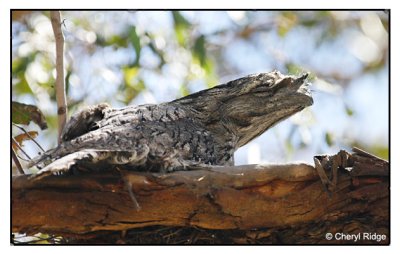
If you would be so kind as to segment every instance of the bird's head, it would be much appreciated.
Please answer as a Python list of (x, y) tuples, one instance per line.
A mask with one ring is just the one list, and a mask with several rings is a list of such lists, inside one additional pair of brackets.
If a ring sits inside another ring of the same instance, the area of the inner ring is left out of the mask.
[(277, 71), (255, 74), (234, 80), (222, 85), (193, 94), (177, 100), (193, 109), (209, 130), (215, 132), (227, 130), (235, 136), (237, 140), (236, 148), (243, 146), (256, 137), (260, 135), (272, 126), (307, 107), (312, 105), (313, 101), (309, 87), (309, 83), (306, 80), (308, 74), (304, 74), (298, 77), (284, 75)]

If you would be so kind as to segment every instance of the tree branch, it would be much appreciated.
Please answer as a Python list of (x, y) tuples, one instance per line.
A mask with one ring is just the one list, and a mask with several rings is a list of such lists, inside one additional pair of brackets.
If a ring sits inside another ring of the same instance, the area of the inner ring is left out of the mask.
[(14, 150), (11, 146), (12, 157), (15, 164), (20, 174), (24, 175), (25, 174), (21, 164), (20, 163), (15, 151)]
[(65, 89), (64, 64), (63, 59), (64, 41), (64, 37), (61, 28), (61, 19), (59, 11), (50, 11), (51, 22), (55, 38), (56, 50), (56, 98), (57, 102), (58, 126), (58, 142), (60, 145), (62, 131), (66, 123), (67, 119), (67, 107)]
[[(387, 164), (382, 164), (386, 169), (378, 168), (373, 172), (370, 167), (364, 175), (360, 168), (364, 167), (360, 158), (365, 159), (362, 155), (348, 155), (347, 160), (337, 163), (346, 154), (342, 152), (334, 156), (317, 156), (328, 177), (332, 178), (333, 165), (337, 165), (336, 185), (331, 192), (325, 191), (315, 167), (304, 164), (263, 165), (251, 165), (231, 167), (212, 167), (201, 170), (187, 171), (180, 171), (168, 174), (154, 174), (129, 171), (117, 171), (64, 176), (53, 176), (36, 181), (29, 181), (27, 176), (15, 176), (12, 181), (12, 229), (17, 232), (42, 232), (80, 235), (108, 230), (119, 231), (156, 225), (180, 227), (198, 227), (208, 229), (220, 229), (251, 230), (257, 228), (292, 228), (298, 236), (296, 242), (304, 236), (305, 227), (312, 225), (319, 225), (321, 232), (316, 233), (319, 240), (325, 240), (325, 232), (334, 232), (345, 231), (344, 225), (354, 224), (357, 230), (366, 230), (388, 235), (389, 192), (387, 170)], [(127, 189), (128, 183), (132, 186), (132, 190), (141, 209), (132, 200)], [(357, 164), (357, 176), (352, 176), (351, 171)], [(359, 217), (368, 219), (359, 221)]]

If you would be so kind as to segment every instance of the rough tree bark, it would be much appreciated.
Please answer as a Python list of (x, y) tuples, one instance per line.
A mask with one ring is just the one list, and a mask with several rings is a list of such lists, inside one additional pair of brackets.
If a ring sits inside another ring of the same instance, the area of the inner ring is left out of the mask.
[[(257, 165), (214, 168), (191, 171), (181, 171), (163, 175), (123, 171), (103, 172), (84, 175), (54, 176), (35, 181), (29, 181), (26, 176), (15, 176), (12, 180), (12, 231), (26, 233), (44, 232), (69, 236), (73, 235), (77, 239), (107, 231), (122, 231), (150, 226), (178, 227), (241, 232), (240, 237), (236, 235), (228, 240), (213, 243), (288, 243), (292, 244), (307, 243), (356, 243), (389, 244), (389, 169), (388, 162), (357, 149), (352, 155), (342, 151), (333, 156), (316, 156), (316, 168), (307, 164)], [(353, 234), (361, 233), (361, 240), (326, 240), (326, 234), (330, 232), (334, 238), (336, 233)], [(126, 189), (131, 186), (140, 208), (133, 201)], [(377, 235), (381, 236), (378, 242)]]

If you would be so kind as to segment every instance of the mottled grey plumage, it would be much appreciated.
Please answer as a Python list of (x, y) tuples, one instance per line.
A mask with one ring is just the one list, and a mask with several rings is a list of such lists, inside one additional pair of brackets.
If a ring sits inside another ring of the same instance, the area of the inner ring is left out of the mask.
[(35, 175), (37, 179), (46, 175), (68, 171), (73, 165), (82, 169), (99, 169), (117, 165), (124, 168), (157, 172), (167, 172), (187, 169), (204, 164), (219, 165), (233, 165), (233, 155), (236, 150), (264, 132), (278, 122), (303, 109), (313, 103), (304, 74), (300, 77), (286, 76), (276, 71), (244, 77), (167, 103), (155, 105), (130, 106), (120, 109), (114, 109), (105, 104), (101, 104), (86, 108), (72, 116), (62, 134), (62, 144), (31, 161), (30, 165), (47, 165)]

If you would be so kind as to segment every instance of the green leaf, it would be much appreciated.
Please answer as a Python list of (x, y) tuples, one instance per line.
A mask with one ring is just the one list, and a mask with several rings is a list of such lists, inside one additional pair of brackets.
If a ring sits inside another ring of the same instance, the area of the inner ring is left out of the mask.
[(123, 92), (121, 100), (126, 104), (130, 103), (136, 96), (146, 88), (144, 81), (138, 78), (139, 67), (131, 67), (133, 68), (126, 67), (127, 68), (123, 68), (124, 78), (124, 84), (121, 91)]
[(330, 145), (330, 147), (334, 145), (334, 139), (333, 135), (329, 132), (326, 132), (325, 135), (325, 142), (326, 142), (329, 147)]
[(191, 24), (177, 11), (173, 11), (172, 13), (174, 22), (174, 28), (176, 37), (179, 44), (179, 45), (184, 46), (186, 45), (188, 32), (187, 30), (190, 28)]
[(187, 82), (186, 82), (182, 84), (179, 89), (180, 93), (182, 96), (186, 96), (190, 94), (190, 91), (189, 91)]
[(286, 67), (289, 74), (292, 74), (297, 75), (303, 72), (303, 69), (299, 66), (293, 63), (286, 63), (285, 67)]
[(129, 29), (129, 39), (131, 43), (134, 48), (136, 54), (136, 58), (135, 61), (134, 66), (138, 66), (139, 64), (140, 55), (141, 51), (141, 45), (140, 38), (136, 31), (136, 26), (135, 28), (134, 26)]
[(14, 79), (13, 84), (13, 91), (17, 94), (33, 94), (33, 92), (30, 87), (25, 77), (25, 73), (28, 66), (35, 59), (36, 53), (33, 53), (26, 57), (16, 58), (12, 63), (12, 78)]
[(138, 81), (126, 87), (125, 94), (124, 103), (129, 104), (141, 91), (145, 90), (145, 84), (143, 80), (138, 80)]
[(19, 75), (18, 79), (17, 77), (17, 81), (13, 86), (13, 93), (20, 94), (18, 95), (27, 94), (33, 94), (33, 92), (26, 79), (24, 75), (22, 74), (23, 75)]
[(278, 22), (278, 26), (277, 30), (278, 34), (280, 37), (284, 37), (297, 23), (297, 16), (294, 12), (290, 11), (286, 11), (281, 13), (283, 14), (279, 17)]
[(150, 34), (146, 32), (145, 35), (150, 38), (150, 41), (148, 45), (151, 50), (155, 54), (157, 55), (160, 60), (160, 65), (159, 63), (158, 67), (160, 70), (165, 63), (166, 63), (164, 55), (164, 51), (157, 48), (154, 39), (154, 37)]
[(126, 37), (126, 34), (125, 36), (115, 35), (112, 36), (108, 39), (107, 40), (98, 35), (97, 38), (97, 44), (101, 46), (114, 46), (123, 47), (127, 47), (128, 43), (128, 41)]
[(311, 28), (319, 24), (318, 20), (312, 19), (308, 19), (310, 20), (303, 20), (301, 21), (301, 25), (303, 25), (303, 26)]
[(218, 80), (215, 73), (214, 63), (212, 59), (211, 58), (207, 58), (203, 67), (206, 73), (206, 79), (207, 87), (210, 88), (216, 86), (214, 85), (218, 85)]
[(187, 19), (183, 17), (179, 11), (172, 11), (173, 18), (175, 26), (180, 26), (185, 28), (189, 28), (191, 26), (190, 22), (186, 20)]
[(17, 58), (12, 62), (12, 72), (13, 74), (20, 73), (20, 72), (25, 73), (26, 70), (28, 65), (35, 60), (36, 55), (37, 53), (35, 52), (25, 57)]
[(206, 54), (205, 41), (205, 37), (204, 35), (200, 35), (195, 41), (195, 43), (193, 49), (194, 56), (199, 60), (201, 66), (204, 67), (205, 67), (206, 63)]
[(127, 68), (123, 68), (124, 80), (126, 85), (129, 86), (132, 84), (134, 78), (138, 75), (139, 69), (138, 67), (131, 67), (133, 68), (125, 67)]
[(30, 105), (25, 104), (13, 101), (12, 104), (12, 122), (16, 124), (22, 124), (27, 125), (32, 121), (38, 125), (43, 130), (47, 128), (47, 124), (45, 118), (43, 114), (36, 106)]
[(349, 116), (353, 116), (354, 114), (353, 108), (352, 110), (347, 104), (345, 107), (346, 114)]
[[(159, 57), (160, 61), (160, 63), (158, 67), (159, 68), (161, 69), (162, 67), (166, 62), (164, 55), (164, 52), (161, 50), (157, 49), (157, 46), (156, 48), (153, 38), (148, 45), (149, 47), (152, 51), (154, 53)], [(147, 33), (146, 35), (148, 35)]]

